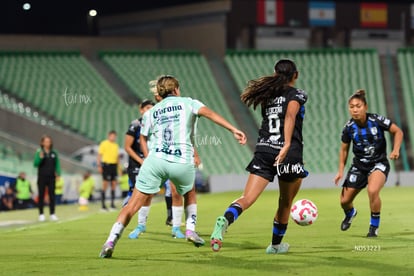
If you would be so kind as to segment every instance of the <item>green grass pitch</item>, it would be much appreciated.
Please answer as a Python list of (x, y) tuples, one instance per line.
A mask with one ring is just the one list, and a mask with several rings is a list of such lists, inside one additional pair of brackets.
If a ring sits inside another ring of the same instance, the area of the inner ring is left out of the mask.
[(414, 237), (413, 203), (414, 187), (385, 187), (381, 193), (382, 201), (381, 226), (378, 238), (370, 239), (365, 237), (369, 224), (369, 208), (366, 190), (362, 191), (355, 201), (358, 214), (349, 230), (343, 233), (339, 228), (343, 215), (339, 205), (340, 188), (324, 189), (302, 189), (295, 199), (308, 198), (315, 202), (319, 210), (319, 216), (314, 225), (302, 227), (297, 225), (291, 220), (284, 241), (292, 245), (287, 255), (267, 255), (264, 250), (271, 241), (272, 223), (277, 201), (278, 191), (266, 191), (250, 209), (243, 213), (229, 229), (224, 238), (223, 248), (217, 254), (210, 249), (208, 241), (217, 216), (222, 215), (227, 206), (242, 193), (232, 192), (216, 194), (200, 194), (198, 198), (198, 221), (197, 230), (207, 242), (206, 246), (198, 248), (183, 240), (171, 238), (169, 227), (165, 226), (165, 205), (161, 199), (152, 205), (146, 232), (137, 240), (130, 240), (126, 237), (136, 224), (136, 215), (125, 230), (123, 235), (116, 248), (112, 259), (99, 259), (98, 255), (118, 212), (103, 213), (99, 212), (99, 204), (91, 204), (89, 211), (79, 212), (76, 205), (57, 206), (57, 211), (60, 221), (37, 223), (37, 210), (16, 211), (0, 213), (0, 233), (1, 237), (0, 264), (0, 275), (413, 275), (414, 271), (413, 253)]

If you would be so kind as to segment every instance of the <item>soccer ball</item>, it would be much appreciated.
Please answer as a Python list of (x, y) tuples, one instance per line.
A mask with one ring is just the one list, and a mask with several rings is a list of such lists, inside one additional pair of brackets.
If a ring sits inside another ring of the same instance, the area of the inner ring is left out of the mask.
[(306, 226), (310, 225), (314, 223), (318, 216), (318, 211), (316, 205), (311, 201), (307, 199), (301, 199), (297, 201), (296, 201), (292, 207), (290, 213), (291, 217), (297, 224), (302, 226)]

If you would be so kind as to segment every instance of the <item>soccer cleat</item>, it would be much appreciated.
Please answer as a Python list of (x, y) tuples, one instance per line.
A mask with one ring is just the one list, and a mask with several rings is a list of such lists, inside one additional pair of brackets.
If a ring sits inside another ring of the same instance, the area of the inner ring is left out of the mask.
[(39, 215), (39, 219), (38, 217), (39, 222), (44, 222), (46, 219), (44, 214)]
[(289, 248), (289, 244), (287, 243), (281, 243), (277, 245), (273, 245), (271, 244), (267, 247), (266, 252), (268, 254), (282, 254), (287, 253)]
[(367, 233), (367, 237), (378, 237), (378, 227), (377, 227), (370, 225), (368, 235)]
[(114, 250), (114, 243), (112, 242), (108, 242), (103, 245), (103, 246), (99, 256), (101, 258), (111, 258)]
[(193, 243), (196, 247), (199, 247), (204, 245), (205, 243), (205, 241), (200, 237), (199, 236), (195, 231), (190, 230), (186, 230), (186, 240)]
[(129, 239), (138, 239), (139, 236), (146, 231), (146, 226), (141, 224), (139, 224), (128, 236)]
[(43, 215), (39, 215), (39, 221), (42, 222), (46, 220), (46, 219), (45, 215), (41, 214)]
[(167, 226), (172, 226), (172, 218), (167, 218), (165, 223), (166, 223)]
[(345, 216), (345, 217), (341, 224), (341, 230), (344, 231), (348, 230), (350, 227), (353, 220), (357, 214), (357, 210), (355, 208), (354, 211), (352, 215), (348, 217), (349, 216)]
[(228, 222), (226, 218), (223, 216), (221, 216), (217, 218), (215, 227), (212, 234), (211, 235), (210, 240), (210, 244), (213, 251), (218, 252), (221, 248), (222, 246), (223, 236), (228, 226)]
[(181, 232), (180, 227), (173, 227), (172, 230), (172, 237), (175, 238), (180, 239), (184, 239), (185, 237), (185, 235)]
[(54, 214), (53, 213), (50, 217), (50, 220), (53, 221), (58, 221), (58, 217)]

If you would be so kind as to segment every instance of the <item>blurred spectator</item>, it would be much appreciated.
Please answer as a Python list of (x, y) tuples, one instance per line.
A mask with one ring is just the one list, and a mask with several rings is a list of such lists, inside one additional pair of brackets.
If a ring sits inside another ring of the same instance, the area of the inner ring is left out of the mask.
[(20, 172), (17, 178), (16, 184), (15, 189), (16, 187), (16, 209), (23, 209), (30, 208), (34, 207), (34, 202), (32, 198), (33, 194), (30, 182), (26, 179), (26, 175), (24, 172)]
[(86, 172), (83, 177), (83, 181), (80, 186), (79, 191), (79, 209), (80, 211), (84, 211), (88, 210), (89, 199), (91, 199), (93, 191), (94, 191), (95, 182), (90, 172)]
[(6, 188), (6, 190), (5, 194), (2, 195), (1, 198), (0, 210), (5, 211), (13, 210), (14, 208), (14, 203), (16, 198), (15, 195), (13, 188), (9, 186), (9, 187)]
[(101, 194), (102, 210), (108, 211), (105, 202), (106, 191), (109, 185), (111, 185), (110, 190), (111, 188), (111, 209), (115, 209), (114, 200), (115, 202), (115, 193), (117, 182), (118, 171), (119, 157), (119, 146), (116, 142), (117, 135), (116, 131), (113, 130), (108, 133), (108, 138), (100, 143), (99, 148), (97, 160), (97, 165), (99, 173), (101, 173), (103, 178), (102, 189)]
[(62, 199), (64, 187), (64, 179), (60, 176), (56, 176), (55, 191), (55, 202), (57, 205), (62, 203)]
[(57, 222), (58, 218), (55, 213), (55, 192), (56, 176), (60, 176), (61, 172), (60, 163), (57, 151), (53, 149), (53, 142), (51, 137), (47, 135), (43, 135), (40, 144), (40, 148), (36, 151), (34, 161), (34, 166), (38, 168), (38, 197), (39, 221), (45, 221), (44, 208), (44, 197), (46, 190), (48, 193), (49, 201), (50, 219)]

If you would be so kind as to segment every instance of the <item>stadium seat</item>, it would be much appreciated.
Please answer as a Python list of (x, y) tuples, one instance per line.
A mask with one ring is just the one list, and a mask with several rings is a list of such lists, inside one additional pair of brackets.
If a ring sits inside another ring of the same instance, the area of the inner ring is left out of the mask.
[[(77, 52), (63, 52), (0, 52), (0, 86), (16, 97), (23, 99), (30, 104), (32, 108), (40, 111), (66, 126), (98, 142), (106, 138), (106, 133), (103, 137), (95, 126), (102, 118), (109, 118), (104, 114), (123, 114), (123, 118), (134, 118), (135, 110), (133, 106), (125, 103), (112, 89), (85, 58)], [(118, 133), (124, 133), (128, 123), (117, 120), (105, 120), (107, 131), (114, 128)], [(9, 103), (5, 100), (5, 104), (12, 110), (18, 113), (19, 109), (13, 102)], [(42, 118), (39, 122), (49, 124), (50, 120)], [(122, 143), (123, 135), (119, 135), (118, 143)], [(93, 101), (87, 102), (87, 98)]]
[[(340, 134), (343, 127), (349, 117), (347, 109), (347, 99), (357, 88), (364, 88), (367, 92), (367, 98), (371, 110), (386, 115), (385, 100), (378, 55), (375, 50), (366, 49), (356, 50), (340, 49), (338, 50), (259, 51), (228, 51), (225, 58), (225, 62), (240, 91), (245, 88), (247, 81), (261, 76), (273, 74), (273, 67), (276, 60), (283, 58), (290, 58), (298, 65), (299, 77), (296, 86), (305, 90), (308, 95), (303, 133), (305, 146), (304, 151), (304, 157), (307, 169), (312, 173), (325, 173), (337, 171), (338, 155), (340, 143)], [(261, 119), (260, 110), (253, 111), (251, 107), (252, 115), (259, 126)]]
[[(397, 54), (397, 58), (399, 69), (401, 81), (403, 98), (403, 105), (404, 105), (407, 117), (407, 122), (412, 122), (414, 119), (414, 108), (413, 110), (414, 102), (414, 94), (412, 93), (414, 85), (414, 78), (413, 80), (414, 72), (414, 49), (410, 48), (404, 49), (399, 49)], [(410, 140), (411, 145), (414, 145), (414, 128), (409, 126), (408, 129), (408, 136)]]
[[(100, 55), (102, 59), (113, 71), (135, 94), (139, 99), (154, 98), (150, 92), (148, 82), (164, 74), (174, 75), (180, 82), (182, 96), (189, 96), (198, 99), (230, 121), (231, 123), (236, 124), (232, 114), (214, 79), (206, 60), (203, 56), (195, 52), (187, 52), (173, 51), (169, 52), (161, 51), (156, 51), (152, 52), (102, 52)], [(253, 154), (247, 146), (242, 147), (237, 144), (230, 133), (222, 128), (215, 125), (206, 119), (200, 119), (198, 122), (198, 127), (196, 139), (197, 150), (199, 151), (203, 164), (203, 172), (205, 175), (216, 174), (226, 174), (231, 172), (238, 173), (245, 173), (244, 169)]]

